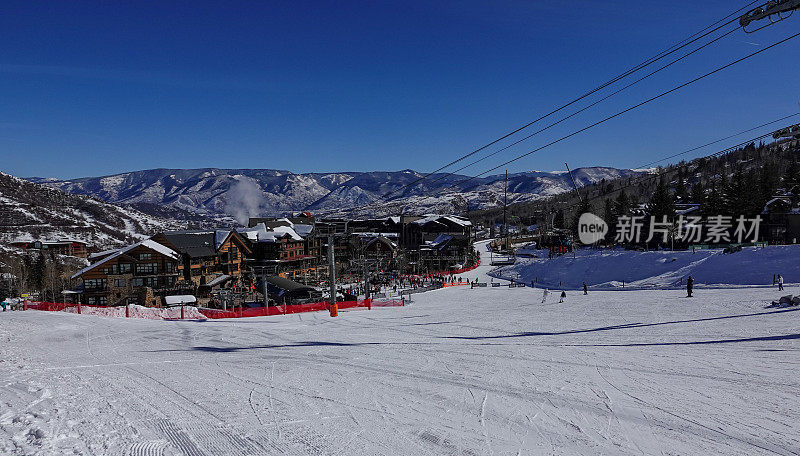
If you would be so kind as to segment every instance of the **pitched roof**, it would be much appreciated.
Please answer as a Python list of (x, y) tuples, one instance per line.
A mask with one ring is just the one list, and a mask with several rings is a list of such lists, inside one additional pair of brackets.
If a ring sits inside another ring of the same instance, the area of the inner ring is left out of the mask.
[(191, 258), (206, 257), (216, 255), (216, 231), (168, 231), (160, 234), (178, 251), (187, 255)]
[(294, 229), (289, 226), (276, 226), (268, 230), (266, 225), (262, 222), (251, 228), (240, 229), (239, 232), (253, 242), (275, 242), (281, 238), (288, 237), (295, 241), (302, 241), (303, 239)]
[(84, 268), (79, 271), (72, 276), (73, 279), (91, 270), (136, 248), (142, 246), (173, 259), (178, 259), (178, 255), (177, 252), (150, 239), (146, 239), (118, 250), (114, 253), (104, 258), (99, 261)]

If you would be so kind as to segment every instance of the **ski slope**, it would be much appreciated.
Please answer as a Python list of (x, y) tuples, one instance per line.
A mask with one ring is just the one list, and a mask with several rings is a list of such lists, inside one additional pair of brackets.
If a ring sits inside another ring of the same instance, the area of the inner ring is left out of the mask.
[(727, 254), (720, 249), (689, 251), (641, 251), (580, 249), (573, 253), (551, 259), (547, 259), (547, 251), (537, 251), (538, 258), (518, 258), (514, 265), (501, 267), (492, 272), (493, 276), (511, 279), (529, 284), (535, 280), (538, 285), (551, 288), (581, 289), (583, 282), (595, 289), (622, 289), (624, 281), (625, 288), (648, 289), (685, 288), (685, 278), (692, 274), (697, 287), (773, 286), (773, 275), (781, 273), (787, 283), (800, 283), (800, 244), (762, 248), (749, 247), (739, 252)]
[[(699, 289), (691, 300), (680, 290), (600, 291), (584, 295), (570, 291), (563, 305), (553, 293), (543, 305), (538, 289), (453, 287), (414, 296), (409, 307), (341, 312), (337, 319), (321, 313), (198, 322), (160, 321), (32, 311), (0, 313), (0, 454), (185, 455), (339, 454), (350, 455), (530, 454), (733, 455), (798, 454), (800, 410), (798, 363), (800, 313), (793, 309), (764, 309), (779, 293), (767, 288)], [(463, 275), (487, 279), (488, 265)]]

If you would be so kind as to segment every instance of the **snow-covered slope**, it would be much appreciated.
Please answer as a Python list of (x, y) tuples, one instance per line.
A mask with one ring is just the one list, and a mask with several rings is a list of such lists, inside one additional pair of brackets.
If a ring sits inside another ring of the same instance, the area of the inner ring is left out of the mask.
[(772, 285), (773, 274), (782, 274), (786, 281), (800, 283), (800, 245), (787, 246), (770, 246), (766, 248), (746, 248), (740, 252), (727, 255), (720, 250), (676, 251), (643, 252), (619, 250), (614, 251), (578, 250), (574, 258), (571, 254), (548, 260), (546, 250), (539, 253), (540, 258), (519, 258), (513, 266), (500, 267), (491, 274), (497, 277), (528, 283), (535, 281), (538, 286), (554, 289), (580, 289), (584, 281), (591, 287), (597, 289), (619, 289), (625, 284), (625, 288), (677, 288), (685, 286), (685, 278), (692, 274), (698, 286), (733, 286)]
[(541, 291), (529, 288), (474, 288), (459, 286), (416, 295), (407, 307), (344, 312), (332, 319), (327, 312), (200, 322), (163, 321), (30, 311), (0, 313), (0, 379), (3, 399), (0, 415), (0, 454), (19, 455), (89, 454), (98, 455), (353, 455), (791, 455), (800, 448), (797, 355), (800, 345), (796, 309), (764, 309), (777, 292), (762, 288), (699, 290), (691, 301), (681, 290), (593, 291), (587, 296), (571, 292), (562, 305), (553, 297), (541, 304)]
[(96, 246), (117, 246), (139, 240), (160, 230), (183, 228), (185, 223), (178, 220), (148, 216), (134, 209), (110, 204), (91, 197), (70, 194), (44, 185), (34, 183), (0, 172), (0, 242), (7, 242), (17, 239), (26, 239), (53, 240), (67, 238), (82, 240)]
[[(339, 216), (351, 208), (371, 202), (378, 197), (402, 188), (420, 178), (422, 174), (412, 170), (389, 172), (317, 173), (295, 174), (288, 171), (260, 169), (205, 169), (158, 169), (130, 172), (110, 176), (85, 178), (61, 181), (41, 178), (30, 178), (71, 193), (91, 195), (116, 204), (153, 203), (202, 213), (233, 216), (242, 222), (249, 216), (264, 215), (277, 215), (292, 211), (309, 210)], [(494, 206), (502, 196), (504, 188), (504, 175), (483, 177), (462, 183), (468, 176), (437, 174), (393, 194), (393, 206), (402, 205), (410, 212), (427, 212), (438, 209), (463, 210), (468, 205), (472, 209)], [(544, 197), (570, 190), (572, 185), (567, 173), (526, 172), (509, 175), (509, 202), (520, 202)], [(595, 167), (575, 169), (574, 176), (579, 186), (603, 180), (634, 175), (635, 171)], [(371, 207), (373, 213), (382, 213), (379, 208)]]

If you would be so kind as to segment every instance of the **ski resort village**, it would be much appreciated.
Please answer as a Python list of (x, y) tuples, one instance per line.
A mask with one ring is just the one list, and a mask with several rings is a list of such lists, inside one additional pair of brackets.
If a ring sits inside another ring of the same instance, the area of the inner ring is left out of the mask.
[(515, 2), (158, 3), (10, 2), (0, 20), (0, 35), (6, 45), (0, 65), (0, 295), (0, 455), (195, 456), (238, 455), (800, 455), (800, 113), (797, 102), (799, 0), (772, 0), (741, 5), (715, 0), (701, 4), (621, 1), (561, 4)]

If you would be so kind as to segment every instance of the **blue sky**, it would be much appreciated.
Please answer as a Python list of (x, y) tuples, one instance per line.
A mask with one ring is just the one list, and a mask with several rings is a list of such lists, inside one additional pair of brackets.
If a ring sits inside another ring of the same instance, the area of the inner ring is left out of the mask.
[[(16, 175), (72, 178), (151, 168), (237, 167), (287, 169), (298, 172), (434, 169), (530, 121), (660, 51), (747, 3), (715, 0), (692, 2), (578, 0), (570, 3), (537, 1), (381, 2), (3, 2), (0, 18), (0, 170)], [(573, 167), (599, 165), (631, 168), (799, 110), (800, 37), (694, 85), (509, 166), (509, 171), (563, 169), (565, 160)], [(496, 156), (495, 164), (532, 149), (796, 32), (800, 15), (755, 34), (738, 32), (639, 85), (547, 132)], [(488, 161), (463, 172), (476, 174), (492, 166)]]

